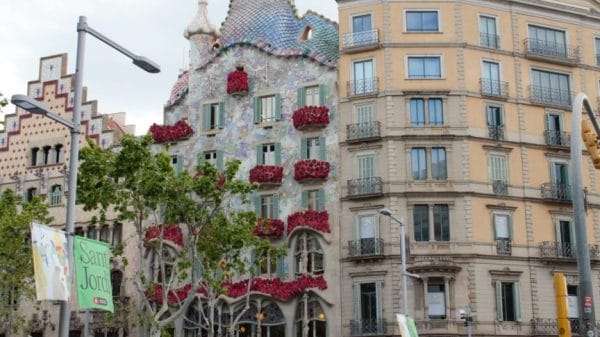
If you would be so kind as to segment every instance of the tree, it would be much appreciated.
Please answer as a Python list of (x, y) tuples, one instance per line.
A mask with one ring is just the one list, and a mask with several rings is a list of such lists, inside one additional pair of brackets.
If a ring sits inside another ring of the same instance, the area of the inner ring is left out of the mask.
[(24, 324), (24, 319), (17, 310), (20, 303), (34, 298), (33, 269), (31, 246), (29, 242), (30, 234), (30, 225), (31, 221), (46, 224), (53, 220), (48, 216), (47, 207), (41, 199), (37, 197), (30, 201), (24, 201), (9, 189), (0, 196), (0, 314), (0, 329), (9, 332), (16, 332)]
[(2, 112), (2, 108), (8, 104), (8, 102), (6, 98), (5, 98), (1, 92), (0, 93), (0, 112)]
[[(151, 150), (152, 140), (150, 136), (141, 137), (125, 136), (121, 141), (118, 151), (104, 150), (91, 142), (87, 148), (82, 149), (78, 180), (78, 202), (84, 205), (85, 210), (99, 210), (99, 221), (105, 221), (109, 212), (115, 212), (118, 220), (131, 224), (135, 227), (138, 255), (147, 257), (144, 264), (140, 258), (137, 272), (133, 279), (141, 299), (139, 307), (150, 324), (154, 335), (171, 327), (176, 319), (182, 319), (191, 305), (204, 307), (202, 320), (197, 322), (211, 337), (214, 332), (214, 306), (226, 296), (226, 286), (234, 275), (252, 275), (255, 268), (249, 261), (247, 251), (254, 250), (262, 254), (268, 251), (275, 255), (281, 254), (282, 250), (273, 248), (268, 241), (252, 235), (257, 223), (254, 212), (240, 210), (240, 206), (248, 202), (248, 196), (256, 187), (235, 177), (241, 163), (236, 160), (227, 162), (222, 173), (208, 162), (197, 168), (197, 174), (191, 177), (186, 170), (178, 174), (171, 166), (171, 157), (162, 151), (156, 153)], [(249, 290), (246, 295), (235, 300), (245, 302), (244, 308), (249, 308)]]

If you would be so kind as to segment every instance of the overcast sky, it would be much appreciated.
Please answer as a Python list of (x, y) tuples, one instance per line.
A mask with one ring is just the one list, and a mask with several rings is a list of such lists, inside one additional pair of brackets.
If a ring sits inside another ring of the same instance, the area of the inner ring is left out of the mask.
[[(127, 124), (136, 124), (136, 134), (145, 134), (152, 123), (162, 123), (163, 106), (180, 71), (188, 62), (188, 41), (183, 36), (183, 31), (197, 11), (197, 0), (0, 0), (0, 81), (0, 91), (9, 99), (14, 94), (27, 94), (27, 82), (38, 79), (40, 57), (64, 53), (69, 53), (68, 73), (75, 72), (76, 24), (80, 15), (87, 16), (88, 25), (135, 53), (149, 57), (161, 66), (161, 74), (149, 74), (136, 67), (125, 57), (88, 35), (86, 45), (84, 76), (84, 85), (88, 87), (88, 99), (97, 99), (99, 113), (110, 113), (123, 111), (127, 112)], [(337, 22), (337, 6), (335, 0), (295, 0), (299, 16), (311, 9)], [(209, 16), (214, 26), (219, 27), (227, 13), (229, 0), (209, 0)], [(4, 113), (14, 113), (14, 106), (10, 105), (4, 108)]]

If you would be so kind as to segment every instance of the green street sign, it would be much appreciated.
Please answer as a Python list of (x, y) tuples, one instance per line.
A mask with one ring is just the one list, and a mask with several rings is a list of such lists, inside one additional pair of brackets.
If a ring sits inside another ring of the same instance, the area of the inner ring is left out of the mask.
[(112, 296), (112, 287), (110, 275), (110, 262), (111, 254), (109, 245), (103, 242), (76, 236), (74, 238), (74, 252), (76, 276), (76, 283), (78, 302), (80, 309), (99, 309), (114, 312)]

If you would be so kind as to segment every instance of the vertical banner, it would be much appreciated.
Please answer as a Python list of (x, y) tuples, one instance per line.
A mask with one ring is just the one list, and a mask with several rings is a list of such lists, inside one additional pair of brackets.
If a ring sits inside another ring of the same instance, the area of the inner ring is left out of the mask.
[(397, 320), (402, 337), (418, 337), (418, 334), (416, 326), (413, 318), (412, 317), (401, 314), (396, 314)]
[(76, 276), (76, 284), (79, 308), (84, 309), (99, 309), (114, 312), (112, 294), (112, 287), (110, 275), (110, 264), (111, 254), (109, 245), (103, 242), (76, 236), (74, 238), (74, 252)]
[(31, 236), (35, 283), (36, 289), (36, 296), (38, 301), (47, 300), (69, 301), (70, 297), (70, 292), (68, 280), (69, 270), (67, 251), (67, 240), (64, 232), (50, 227), (35, 223), (31, 223)]

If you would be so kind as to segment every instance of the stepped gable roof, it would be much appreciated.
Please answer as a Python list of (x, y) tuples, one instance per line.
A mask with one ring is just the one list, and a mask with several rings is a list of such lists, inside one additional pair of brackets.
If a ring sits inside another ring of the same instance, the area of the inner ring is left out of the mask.
[(190, 71), (186, 71), (180, 74), (178, 79), (173, 86), (171, 92), (169, 99), (165, 105), (166, 109), (174, 105), (186, 95), (188, 90), (189, 72)]
[[(250, 44), (274, 55), (285, 56), (305, 56), (325, 65), (335, 67), (339, 56), (338, 24), (310, 10), (302, 17), (297, 16), (296, 8), (290, 0), (231, 0), (228, 14), (220, 29), (220, 40), (223, 50), (238, 44)], [(309, 26), (313, 37), (303, 40), (301, 37)]]

